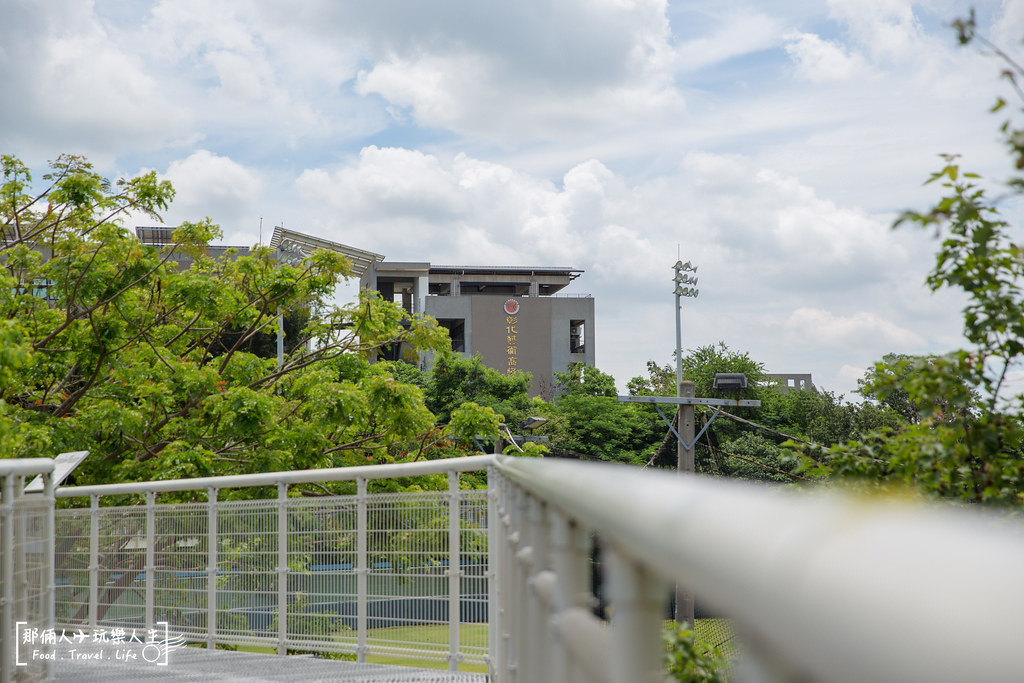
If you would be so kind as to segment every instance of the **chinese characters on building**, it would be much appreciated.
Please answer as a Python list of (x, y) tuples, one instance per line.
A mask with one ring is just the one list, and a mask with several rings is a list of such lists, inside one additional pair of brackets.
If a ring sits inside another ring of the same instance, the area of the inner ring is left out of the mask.
[(510, 315), (506, 317), (506, 334), (507, 374), (514, 374), (518, 369), (517, 365), (518, 355), (518, 316)]

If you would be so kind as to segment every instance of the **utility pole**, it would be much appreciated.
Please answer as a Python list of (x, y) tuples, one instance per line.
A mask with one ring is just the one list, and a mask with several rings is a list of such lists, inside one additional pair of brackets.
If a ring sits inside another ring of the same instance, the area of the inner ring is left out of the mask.
[[(679, 433), (682, 438), (677, 440), (677, 471), (680, 476), (692, 476), (695, 471), (695, 460), (694, 456), (695, 440), (694, 436), (695, 428), (695, 406), (691, 404), (683, 404), (678, 407), (679, 421)], [(688, 623), (690, 630), (695, 630), (694, 598), (692, 594), (680, 585), (676, 583), (674, 612), (676, 623)], [(695, 384), (691, 381), (680, 381), (677, 386), (679, 398), (695, 398)]]
[[(682, 439), (677, 440), (677, 471), (681, 474), (686, 473), (691, 474), (695, 472), (694, 448), (695, 418), (695, 408), (693, 404), (684, 404), (679, 406), (679, 429)], [(681, 381), (678, 386), (678, 398), (695, 398), (695, 384), (691, 381)]]
[[(695, 395), (694, 382), (682, 380), (681, 302), (682, 297), (696, 298), (700, 291), (696, 288), (697, 278), (688, 274), (697, 272), (697, 266), (678, 260), (674, 266), (676, 341), (676, 380), (677, 398), (693, 399)], [(679, 405), (677, 409), (678, 423), (681, 438), (677, 439), (677, 470), (680, 476), (691, 475), (695, 472), (694, 450), (695, 444), (694, 433), (695, 409), (692, 403)], [(676, 622), (687, 623), (691, 629), (695, 628), (693, 595), (677, 584), (675, 588), (675, 600), (674, 611)]]

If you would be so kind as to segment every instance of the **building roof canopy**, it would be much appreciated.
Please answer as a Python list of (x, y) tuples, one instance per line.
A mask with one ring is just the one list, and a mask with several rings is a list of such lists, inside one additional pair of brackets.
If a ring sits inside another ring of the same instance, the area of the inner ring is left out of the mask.
[(270, 245), (274, 248), (291, 247), (299, 249), (303, 254), (308, 254), (318, 249), (326, 249), (346, 256), (352, 264), (352, 276), (361, 277), (371, 263), (383, 261), (385, 256), (346, 245), (275, 226)]

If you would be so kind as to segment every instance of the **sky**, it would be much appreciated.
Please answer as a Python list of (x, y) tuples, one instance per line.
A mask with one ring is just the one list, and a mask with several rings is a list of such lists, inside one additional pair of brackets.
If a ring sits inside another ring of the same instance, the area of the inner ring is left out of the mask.
[[(390, 0), (386, 2), (246, 0), (4, 0), (0, 5), (1, 153), (16, 155), (39, 174), (60, 153), (84, 154), (109, 179), (155, 170), (178, 190), (165, 224), (209, 217), (222, 227), (227, 245), (266, 243), (275, 224), (384, 255), (391, 261), (428, 261), (436, 265), (530, 265), (571, 267), (585, 271), (566, 292), (596, 297), (595, 363), (623, 386), (652, 360), (671, 365), (675, 341), (673, 264), (679, 259), (698, 265), (698, 298), (684, 300), (681, 318), (684, 349), (722, 342), (764, 364), (769, 372), (812, 373), (815, 385), (854, 400), (857, 379), (886, 353), (942, 353), (962, 346), (962, 298), (924, 286), (936, 246), (933, 234), (891, 224), (904, 209), (926, 209), (941, 196), (941, 187), (922, 184), (953, 152), (998, 195), (1010, 169), (991, 106), (999, 94), (1010, 98), (999, 61), (978, 47), (959, 47), (949, 22), (965, 15), (972, 3), (947, 0), (716, 0)], [(1014, 56), (1024, 56), (1024, 0), (974, 0), (981, 32)], [(1009, 198), (1000, 205), (1010, 219), (1023, 210)]]

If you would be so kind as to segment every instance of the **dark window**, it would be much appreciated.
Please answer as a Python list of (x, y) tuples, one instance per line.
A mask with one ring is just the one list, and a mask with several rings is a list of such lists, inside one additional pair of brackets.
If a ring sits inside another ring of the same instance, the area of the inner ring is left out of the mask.
[(453, 352), (465, 352), (465, 319), (439, 319), (438, 324), (448, 330)]
[(379, 348), (378, 353), (378, 359), (385, 361), (398, 361), (402, 360), (402, 346), (401, 342), (395, 342), (397, 343), (388, 344)]
[(585, 320), (570, 320), (570, 353), (585, 353)]

